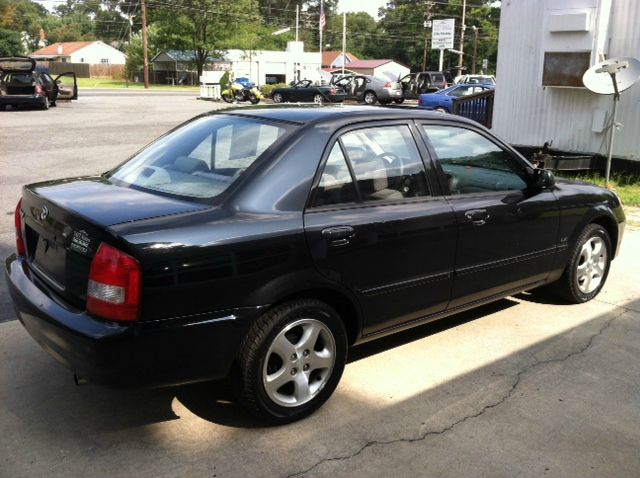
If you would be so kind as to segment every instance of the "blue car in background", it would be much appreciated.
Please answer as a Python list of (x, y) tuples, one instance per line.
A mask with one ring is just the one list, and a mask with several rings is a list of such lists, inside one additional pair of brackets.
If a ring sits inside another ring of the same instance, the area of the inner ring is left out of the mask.
[(461, 97), (494, 89), (494, 85), (468, 84), (458, 84), (434, 93), (420, 94), (418, 101), (418, 107), (425, 109), (451, 113), (453, 109), (453, 105), (456, 99)]

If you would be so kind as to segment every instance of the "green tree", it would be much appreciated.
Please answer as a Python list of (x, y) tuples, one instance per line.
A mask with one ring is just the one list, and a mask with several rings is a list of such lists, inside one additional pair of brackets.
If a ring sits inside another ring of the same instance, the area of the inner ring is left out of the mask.
[(0, 28), (4, 28), (21, 34), (24, 33), (28, 49), (32, 50), (36, 49), (40, 30), (46, 17), (50, 15), (44, 6), (29, 0), (0, 0)]
[[(142, 71), (144, 66), (142, 34), (139, 32), (132, 36), (131, 41), (127, 46), (125, 51), (127, 56), (125, 67), (125, 71), (128, 78), (132, 79), (134, 75), (135, 75)], [(148, 55), (150, 61), (160, 50), (158, 43), (158, 28), (154, 25), (150, 25), (147, 30), (148, 38)]]
[[(377, 24), (373, 17), (365, 12), (350, 13), (346, 13), (346, 50), (361, 58), (371, 58), (375, 57), (378, 50), (377, 43)], [(323, 39), (325, 44), (330, 44), (332, 50), (338, 50), (342, 48), (343, 15), (332, 15)]]
[(257, 0), (237, 0), (222, 3), (216, 0), (173, 0), (170, 7), (154, 7), (155, 23), (158, 27), (159, 43), (164, 47), (194, 52), (198, 77), (202, 74), (203, 66), (208, 56), (217, 54), (220, 50), (231, 47), (239, 47), (238, 42), (243, 43), (245, 48), (249, 48), (251, 37), (249, 33), (258, 27), (260, 18), (258, 11)]
[(21, 35), (17, 32), (3, 28), (0, 28), (0, 56), (18, 56), (24, 54), (24, 50), (23, 45), (21, 39)]

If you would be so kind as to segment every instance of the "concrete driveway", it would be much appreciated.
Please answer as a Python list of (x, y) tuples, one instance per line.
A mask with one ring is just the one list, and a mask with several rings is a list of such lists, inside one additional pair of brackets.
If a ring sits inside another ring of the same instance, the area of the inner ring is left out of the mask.
[[(73, 385), (71, 374), (45, 354), (16, 320), (0, 323), (0, 477), (261, 477), (324, 476), (375, 477), (462, 476), (485, 477), (636, 477), (640, 475), (640, 295), (640, 232), (629, 231), (624, 239), (620, 257), (614, 262), (607, 286), (598, 299), (583, 305), (566, 305), (539, 293), (525, 294), (354, 349), (340, 385), (329, 403), (308, 419), (283, 427), (263, 427), (232, 402), (225, 384), (205, 384), (157, 390), (113, 391), (90, 384), (80, 387)], [(54, 147), (38, 165), (25, 164), (39, 178), (64, 175), (73, 163)], [(147, 120), (150, 138), (174, 119), (160, 105), (152, 118), (133, 120), (132, 129), (144, 136)], [(22, 176), (15, 172), (0, 187), (3, 210), (11, 212)], [(109, 122), (116, 163), (135, 146)], [(106, 151), (77, 143), (68, 150), (79, 157), (101, 155), (100, 167), (109, 162)], [(10, 213), (2, 217), (1, 253), (14, 247)], [(1, 161), (19, 161), (15, 140), (9, 154), (2, 152)], [(173, 97), (176, 107), (185, 117), (190, 110), (180, 103), (189, 99)], [(111, 97), (95, 97), (86, 103), (110, 105)], [(1, 316), (11, 319), (6, 298), (0, 302)], [(80, 159), (83, 173), (96, 168), (92, 165)], [(62, 169), (44, 170), (51, 163)]]

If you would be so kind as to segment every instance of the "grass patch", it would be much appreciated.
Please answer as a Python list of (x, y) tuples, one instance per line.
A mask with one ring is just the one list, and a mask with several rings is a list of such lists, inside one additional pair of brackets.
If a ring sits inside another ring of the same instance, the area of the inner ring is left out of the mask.
[[(621, 200), (624, 205), (640, 207), (640, 176), (625, 174), (612, 174), (609, 183), (609, 188), (615, 192)], [(558, 176), (594, 184), (599, 186), (604, 187), (604, 176), (598, 173), (579, 173), (577, 174), (559, 173)]]
[[(105, 89), (144, 89), (143, 84), (139, 83), (126, 82), (122, 80), (98, 79), (92, 78), (78, 78), (77, 81), (79, 89), (91, 89), (96, 88)], [(183, 86), (161, 85), (150, 85), (149, 90), (164, 91), (199, 91), (199, 86)]]

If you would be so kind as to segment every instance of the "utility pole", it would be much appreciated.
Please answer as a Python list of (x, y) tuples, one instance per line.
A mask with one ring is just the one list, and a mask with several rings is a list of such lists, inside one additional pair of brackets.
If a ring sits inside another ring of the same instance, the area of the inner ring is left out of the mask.
[(474, 25), (472, 28), (474, 32), (474, 42), (473, 59), (472, 70), (472, 74), (476, 74), (477, 51), (478, 34), (479, 28)]
[(462, 19), (460, 39), (459, 57), (459, 61), (458, 76), (462, 74), (463, 58), (464, 50), (464, 36), (466, 25), (465, 27), (466, 4), (466, 0), (463, 0), (463, 4)]
[(431, 20), (433, 16), (432, 9), (434, 5), (433, 1), (428, 1), (426, 7), (425, 20), (423, 24), (424, 26), (424, 45), (423, 58), (422, 71), (426, 71), (428, 64), (427, 60), (428, 54), (428, 28), (432, 26)]
[(148, 53), (147, 23), (146, 20), (146, 7), (145, 0), (141, 0), (142, 29), (143, 43), (143, 55), (144, 63), (143, 70), (144, 84), (144, 88), (149, 89), (149, 76)]
[(299, 6), (297, 3), (296, 8), (296, 18), (295, 37), (295, 41), (298, 42), (299, 40)]

